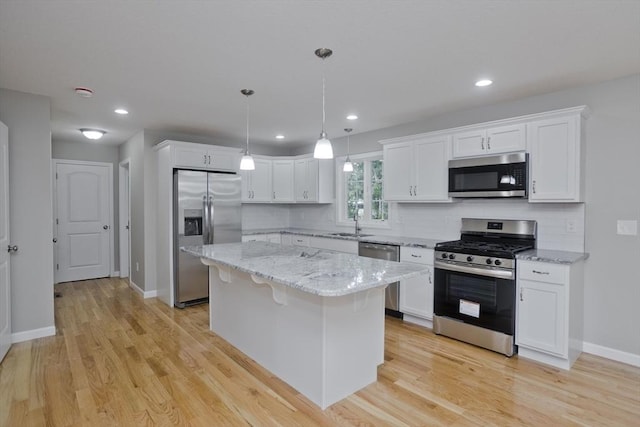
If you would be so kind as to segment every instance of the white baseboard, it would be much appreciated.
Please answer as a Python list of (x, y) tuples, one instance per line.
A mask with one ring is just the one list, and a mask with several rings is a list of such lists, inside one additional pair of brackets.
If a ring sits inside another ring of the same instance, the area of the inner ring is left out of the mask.
[(120, 277), (120, 273), (119, 271), (116, 271), (112, 272), (112, 273), (110, 277)]
[(132, 281), (130, 279), (129, 284), (129, 286), (142, 296), (145, 299), (149, 298), (153, 298), (157, 296), (157, 290), (144, 291)]
[(638, 367), (640, 367), (640, 356), (632, 353), (625, 352), (607, 347), (606, 347), (591, 343), (585, 342), (583, 344), (583, 352), (595, 355), (616, 361)]
[(20, 332), (12, 333), (11, 338), (13, 343), (17, 343), (31, 340), (50, 336), (54, 336), (56, 334), (56, 330), (55, 326), (48, 327), (36, 329)]

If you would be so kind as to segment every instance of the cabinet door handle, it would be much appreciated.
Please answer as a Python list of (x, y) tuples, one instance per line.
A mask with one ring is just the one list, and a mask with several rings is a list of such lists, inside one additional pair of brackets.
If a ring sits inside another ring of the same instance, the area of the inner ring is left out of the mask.
[(422, 257), (421, 255), (411, 254), (411, 257), (418, 258), (422, 258)]
[(486, 138), (482, 137), (481, 140), (481, 149), (483, 150), (485, 149), (484, 144), (484, 139)]
[(414, 188), (413, 193), (414, 191), (414, 196), (417, 196), (417, 186), (412, 187)]
[(429, 272), (429, 284), (432, 284), (432, 279), (431, 272)]
[(487, 139), (487, 150), (490, 150), (491, 149), (490, 144), (490, 137), (491, 139), (490, 135)]
[(273, 199), (277, 198), (276, 197), (276, 194), (274, 190), (273, 195)]
[(523, 301), (523, 288), (521, 288), (520, 291), (520, 301)]
[(412, 193), (412, 187), (410, 184), (409, 188), (409, 192), (410, 196), (414, 195)]
[(208, 163), (210, 166), (211, 162), (211, 157), (212, 156), (208, 155)]
[(532, 190), (535, 195), (536, 192), (536, 182), (534, 179), (532, 182)]
[(205, 164), (206, 166), (207, 162), (207, 156), (205, 153), (203, 156), (203, 164)]
[(548, 275), (551, 273), (547, 272), (534, 270), (532, 270), (533, 273), (541, 275)]
[(18, 247), (17, 245), (8, 245), (7, 250), (8, 253), (13, 253), (17, 252), (19, 248)]

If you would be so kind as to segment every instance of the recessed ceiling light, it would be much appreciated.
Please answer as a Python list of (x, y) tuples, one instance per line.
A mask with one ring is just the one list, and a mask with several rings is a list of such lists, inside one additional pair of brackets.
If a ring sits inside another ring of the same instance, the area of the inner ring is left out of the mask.
[(101, 130), (82, 128), (84, 129), (80, 129), (80, 132), (88, 139), (93, 140), (97, 140), (101, 138), (106, 132)]
[(346, 117), (349, 120), (357, 120), (358, 118), (358, 116), (354, 114), (351, 114)]
[(490, 85), (493, 83), (492, 80), (484, 79), (480, 80), (478, 80), (475, 84), (475, 86), (480, 87), (485, 87)]
[(114, 110), (115, 113), (121, 115), (126, 115), (130, 113), (125, 109), (121, 108), (120, 108), (118, 108)]
[(284, 139), (285, 137), (284, 135), (280, 134), (279, 134), (274, 137), (277, 139)]
[(75, 93), (82, 97), (87, 98), (91, 97), (93, 95), (93, 91), (91, 89), (84, 87), (75, 87), (74, 89)]

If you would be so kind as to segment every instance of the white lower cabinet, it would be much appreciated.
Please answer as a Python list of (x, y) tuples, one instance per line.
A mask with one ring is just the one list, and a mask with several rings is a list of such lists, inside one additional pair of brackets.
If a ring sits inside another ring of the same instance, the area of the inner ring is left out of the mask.
[(571, 264), (559, 264), (531, 261), (517, 261), (516, 341), (519, 356), (532, 359), (564, 369), (569, 369), (582, 351), (583, 333), (583, 262)]
[(415, 323), (423, 326), (432, 327), (434, 297), (433, 280), (433, 266), (434, 250), (425, 248), (405, 247), (400, 247), (400, 261), (421, 264), (429, 267), (429, 274), (402, 280), (400, 283), (400, 297), (399, 306), (400, 310), (404, 315), (404, 320), (411, 323)]

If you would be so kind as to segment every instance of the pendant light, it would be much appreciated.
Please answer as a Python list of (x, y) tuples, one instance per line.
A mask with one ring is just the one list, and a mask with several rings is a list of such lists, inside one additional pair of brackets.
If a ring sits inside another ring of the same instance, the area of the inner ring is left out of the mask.
[(347, 152), (347, 156), (344, 163), (343, 168), (343, 172), (353, 172), (354, 168), (349, 156), (350, 152), (350, 132), (354, 129), (350, 128), (345, 128), (344, 131), (347, 132), (347, 141), (348, 145)]
[(242, 89), (241, 93), (246, 96), (247, 101), (246, 104), (246, 147), (245, 152), (241, 160), (240, 165), (240, 170), (255, 170), (255, 163), (253, 157), (249, 153), (249, 96), (253, 95), (254, 91), (250, 89)]
[(330, 139), (329, 140), (325, 131), (325, 85), (324, 62), (326, 58), (332, 55), (332, 50), (325, 48), (320, 48), (315, 51), (315, 55), (323, 60), (322, 83), (322, 130), (319, 138), (316, 143), (314, 151), (314, 158), (321, 159), (333, 159), (333, 151)]

